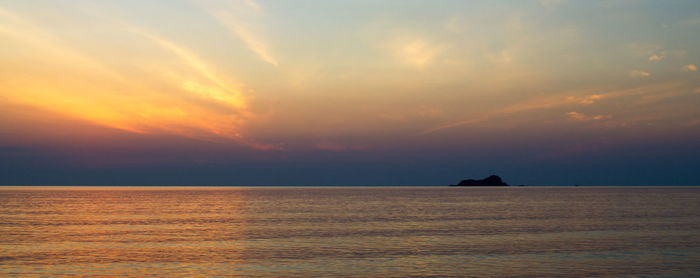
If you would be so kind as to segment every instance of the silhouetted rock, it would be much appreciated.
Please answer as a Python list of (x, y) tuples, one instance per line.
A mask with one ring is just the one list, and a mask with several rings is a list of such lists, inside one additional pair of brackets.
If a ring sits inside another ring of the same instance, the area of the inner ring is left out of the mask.
[(499, 176), (495, 175), (492, 175), (488, 177), (480, 180), (476, 180), (472, 179), (462, 180), (459, 184), (455, 185), (449, 185), (452, 186), (508, 186), (508, 184), (502, 181), (502, 180)]

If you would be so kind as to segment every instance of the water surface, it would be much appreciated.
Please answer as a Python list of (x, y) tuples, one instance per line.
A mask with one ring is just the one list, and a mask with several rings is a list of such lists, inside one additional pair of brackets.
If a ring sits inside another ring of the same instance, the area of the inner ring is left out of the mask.
[(114, 187), (0, 187), (0, 276), (142, 276), (165, 277), (190, 276), (275, 276), (400, 277), (413, 276), (452, 277), (595, 276), (599, 277), (640, 276), (655, 277), (700, 276), (700, 188), (686, 187), (599, 188), (595, 187), (438, 188), (388, 187), (357, 188), (339, 187), (272, 188)]

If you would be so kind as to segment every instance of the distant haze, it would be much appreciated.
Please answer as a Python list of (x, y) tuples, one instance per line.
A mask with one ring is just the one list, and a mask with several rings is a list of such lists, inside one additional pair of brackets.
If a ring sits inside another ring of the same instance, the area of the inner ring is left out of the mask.
[(0, 12), (0, 185), (445, 185), (496, 174), (510, 184), (559, 185), (700, 185), (700, 22), (700, 1), (575, 1), (571, 0), (509, 1), (260, 1), (254, 0), (90, 1), (1, 1)]

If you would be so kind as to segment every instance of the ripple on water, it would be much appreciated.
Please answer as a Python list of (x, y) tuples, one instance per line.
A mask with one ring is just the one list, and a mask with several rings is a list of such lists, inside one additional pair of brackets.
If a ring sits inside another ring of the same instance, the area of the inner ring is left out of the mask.
[(418, 276), (451, 277), (474, 276), (700, 276), (700, 190), (693, 188), (516, 188), (496, 189), (426, 188), (159, 188), (56, 188), (41, 190), (20, 187), (0, 190), (0, 275), (50, 275), (67, 276), (102, 275), (171, 277), (199, 275), (210, 276), (298, 276), (395, 277)]

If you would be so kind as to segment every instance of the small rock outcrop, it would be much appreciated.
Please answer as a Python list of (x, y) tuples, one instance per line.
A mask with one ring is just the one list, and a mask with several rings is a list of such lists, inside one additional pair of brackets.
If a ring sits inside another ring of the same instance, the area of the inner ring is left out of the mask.
[(480, 180), (476, 180), (472, 179), (463, 180), (458, 184), (449, 186), (508, 186), (508, 184), (502, 181), (502, 180), (499, 176), (495, 175), (492, 175), (488, 177)]

